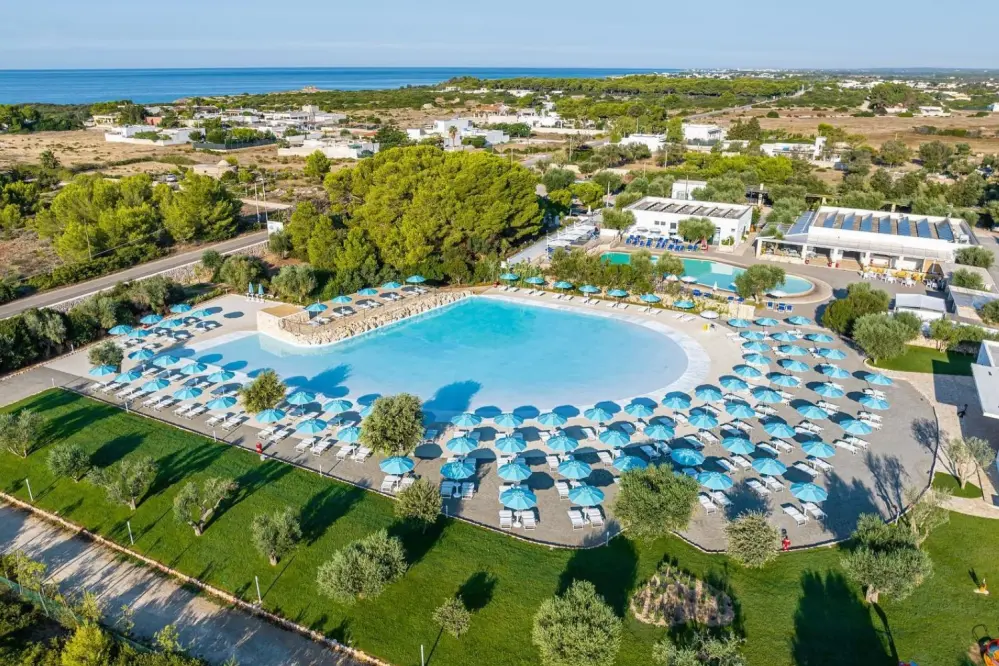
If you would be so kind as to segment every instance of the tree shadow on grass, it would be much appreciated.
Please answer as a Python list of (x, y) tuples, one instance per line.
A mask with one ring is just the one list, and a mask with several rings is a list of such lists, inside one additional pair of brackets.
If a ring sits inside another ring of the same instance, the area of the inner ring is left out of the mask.
[(334, 522), (348, 513), (355, 503), (363, 498), (365, 491), (358, 487), (341, 484), (330, 484), (310, 498), (301, 511), (300, 518), (303, 540), (310, 545), (316, 542)]
[(106, 467), (120, 460), (138, 448), (144, 440), (144, 436), (136, 433), (126, 435), (122, 435), (108, 441), (101, 445), (91, 456), (91, 462), (92, 466), (100, 468)]
[(412, 566), (420, 562), (423, 558), (434, 546), (450, 522), (448, 518), (439, 518), (434, 523), (425, 527), (422, 523), (411, 521), (403, 521), (394, 523), (388, 530), (389, 536), (399, 538), (402, 542), (405, 552), (408, 565)]
[(228, 507), (234, 506), (247, 498), (262, 487), (275, 482), (290, 473), (294, 468), (290, 465), (273, 459), (269, 459), (261, 464), (253, 466), (246, 472), (235, 480), (238, 486), (236, 495), (227, 503)]
[(459, 588), (457, 592), (467, 609), (471, 612), (475, 612), (485, 607), (492, 599), (498, 580), (494, 574), (486, 571), (478, 571), (466, 580)]
[(565, 592), (574, 580), (586, 580), (594, 584), (597, 591), (620, 617), (625, 615), (629, 599), (636, 585), (638, 555), (635, 546), (629, 539), (617, 538), (604, 547), (575, 551), (560, 577), (558, 594)]
[(206, 469), (225, 453), (226, 449), (223, 445), (218, 445), (207, 443), (196, 447), (186, 447), (168, 454), (157, 460), (157, 475), (148, 495), (153, 496), (190, 476)]
[(880, 666), (894, 666), (898, 663), (888, 652), (872, 621), (871, 613), (840, 573), (827, 573), (825, 577), (816, 572), (805, 572), (801, 579), (801, 595), (794, 618), (795, 629), (792, 639), (792, 652), (794, 663), (803, 666), (839, 666), (845, 664)]

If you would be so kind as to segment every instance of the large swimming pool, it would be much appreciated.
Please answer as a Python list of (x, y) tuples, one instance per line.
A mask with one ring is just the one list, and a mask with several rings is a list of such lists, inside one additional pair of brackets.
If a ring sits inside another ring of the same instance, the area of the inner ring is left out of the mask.
[[(742, 273), (744, 269), (725, 263), (710, 260), (687, 258), (682, 258), (684, 266), (684, 275), (694, 277), (699, 285), (724, 290), (734, 290), (733, 284), (736, 277)], [(789, 295), (798, 295), (810, 292), (814, 287), (810, 281), (793, 275), (788, 275), (785, 282), (778, 288)], [(630, 254), (626, 252), (609, 252), (601, 255), (601, 258), (615, 264), (626, 264), (630, 262)]]
[[(253, 332), (212, 346), (189, 350), (185, 355), (245, 373), (272, 367), (290, 385), (353, 400), (365, 395), (407, 392), (420, 396), (435, 415), (493, 406), (505, 411), (529, 405), (544, 410), (563, 405), (584, 406), (607, 400), (618, 400), (663, 391), (678, 381), (681, 385), (700, 380), (707, 355), (693, 340), (659, 323), (640, 324), (624, 320), (628, 315), (612, 312), (584, 314), (562, 309), (521, 304), (490, 297), (476, 297), (347, 341), (323, 347), (298, 347)], [(691, 364), (688, 351), (696, 358)]]

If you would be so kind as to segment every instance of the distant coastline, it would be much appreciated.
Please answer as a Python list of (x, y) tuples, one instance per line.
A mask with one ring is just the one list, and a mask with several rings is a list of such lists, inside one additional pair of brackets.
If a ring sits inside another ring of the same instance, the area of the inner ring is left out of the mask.
[(673, 69), (480, 67), (354, 67), (336, 68), (305, 67), (297, 68), (105, 69), (51, 70), (0, 70), (0, 104), (44, 103), (53, 104), (82, 104), (128, 98), (138, 103), (166, 103), (185, 97), (298, 90), (310, 86), (323, 90), (366, 90), (433, 85), (457, 76), (469, 76), (486, 79), (497, 79), (527, 76), (553, 78), (601, 77), (626, 74), (682, 71)]

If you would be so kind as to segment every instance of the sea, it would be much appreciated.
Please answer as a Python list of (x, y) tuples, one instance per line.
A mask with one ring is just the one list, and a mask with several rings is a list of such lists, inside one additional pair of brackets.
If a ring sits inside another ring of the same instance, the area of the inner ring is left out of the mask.
[(568, 68), (385, 67), (353, 67), (349, 68), (215, 68), (193, 69), (124, 69), (0, 70), (0, 104), (40, 103), (77, 104), (126, 99), (145, 104), (170, 102), (184, 97), (286, 91), (313, 87), (323, 90), (365, 90), (434, 85), (458, 76), (470, 76), (485, 79), (524, 77), (580, 78), (654, 72), (674, 72), (679, 70)]

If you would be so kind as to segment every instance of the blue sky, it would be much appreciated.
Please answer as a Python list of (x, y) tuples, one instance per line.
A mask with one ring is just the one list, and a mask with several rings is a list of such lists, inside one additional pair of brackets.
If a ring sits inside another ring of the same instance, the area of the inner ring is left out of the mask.
[(919, 0), (845, 0), (823, 3), (798, 0), (717, 0), (710, 2), (666, 2), (659, 0), (546, 2), (510, 0), (504, 3), (446, 0), (284, 0), (181, 0), (141, 3), (131, 0), (48, 0), (6, 3), (0, 25), (0, 69), (156, 67), (321, 66), (551, 66), (660, 68), (715, 67), (962, 67), (999, 68), (994, 30), (999, 24), (999, 3), (982, 0), (952, 0), (944, 3)]

